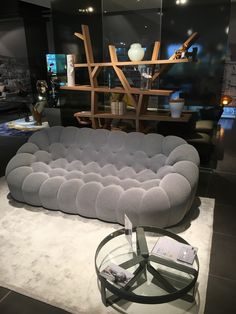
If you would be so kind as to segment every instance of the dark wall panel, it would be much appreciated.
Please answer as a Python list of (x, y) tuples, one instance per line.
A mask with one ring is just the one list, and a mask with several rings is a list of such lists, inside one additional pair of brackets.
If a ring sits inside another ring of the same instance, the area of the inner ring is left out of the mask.
[(187, 104), (192, 105), (214, 105), (219, 103), (221, 92), (224, 67), (224, 62), (227, 50), (227, 42), (228, 38), (227, 29), (229, 25), (230, 9), (230, 0), (208, 0), (204, 1), (194, 0), (189, 1), (186, 5), (176, 5), (176, 0), (165, 0), (163, 4), (162, 35), (162, 58), (167, 58), (170, 54), (171, 48), (176, 47), (185, 41), (192, 32), (199, 32), (199, 38), (194, 46), (198, 47), (198, 62), (173, 66), (172, 70), (167, 73), (162, 81), (162, 88), (173, 88), (184, 93)]
[[(55, 53), (62, 54), (74, 54), (76, 57), (76, 62), (82, 63), (86, 61), (83, 41), (74, 36), (74, 32), (81, 32), (81, 25), (84, 24), (89, 26), (95, 62), (99, 62), (103, 59), (102, 38), (103, 38), (102, 31), (101, 1), (82, 1), (84, 2), (73, 0), (69, 1), (59, 0), (52, 2), (52, 12), (54, 31)], [(90, 97), (89, 93), (80, 93), (68, 92), (66, 93), (61, 93), (61, 103), (62, 121), (64, 125), (78, 124), (73, 116), (73, 113), (82, 110), (90, 110)], [(76, 69), (76, 83), (81, 84), (89, 83), (87, 72), (87, 69)], [(79, 11), (85, 9), (91, 6), (95, 11), (89, 13)]]

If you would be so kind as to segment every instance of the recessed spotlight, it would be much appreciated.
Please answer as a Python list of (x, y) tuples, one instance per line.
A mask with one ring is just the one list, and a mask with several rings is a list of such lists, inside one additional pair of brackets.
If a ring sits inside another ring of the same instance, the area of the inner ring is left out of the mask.
[(89, 7), (85, 8), (80, 8), (77, 10), (81, 13), (93, 13), (94, 12), (94, 8), (92, 7)]
[(176, 5), (184, 5), (188, 3), (188, 0), (176, 0)]
[(88, 7), (86, 10), (87, 12), (92, 13), (94, 10), (94, 8), (92, 7)]
[(192, 29), (188, 29), (187, 31), (187, 35), (190, 36), (193, 34), (193, 30)]

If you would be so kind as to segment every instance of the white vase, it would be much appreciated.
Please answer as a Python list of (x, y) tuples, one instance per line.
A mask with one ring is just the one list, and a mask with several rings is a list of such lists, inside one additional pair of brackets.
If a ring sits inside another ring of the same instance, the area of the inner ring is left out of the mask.
[(182, 111), (184, 106), (184, 100), (182, 99), (173, 99), (175, 100), (170, 100), (169, 104), (170, 106), (171, 117), (174, 118), (180, 118), (181, 116)]
[(121, 115), (125, 114), (126, 108), (125, 103), (123, 102), (119, 102), (118, 105), (118, 114)]
[(111, 104), (111, 113), (115, 115), (118, 115), (119, 113), (119, 105), (118, 101), (112, 101)]
[(75, 76), (74, 63), (74, 59), (75, 59), (74, 55), (70, 54), (71, 55), (67, 55), (67, 86), (74, 86), (75, 84)]
[(133, 43), (132, 45), (131, 43), (130, 49), (128, 51), (128, 56), (131, 61), (141, 61), (143, 59), (145, 51), (144, 48), (141, 47), (141, 44), (137, 43)]

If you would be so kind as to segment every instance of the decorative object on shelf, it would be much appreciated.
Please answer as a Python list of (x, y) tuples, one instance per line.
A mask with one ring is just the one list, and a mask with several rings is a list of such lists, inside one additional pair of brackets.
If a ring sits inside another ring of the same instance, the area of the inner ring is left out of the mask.
[(141, 44), (137, 43), (133, 43), (132, 45), (131, 43), (130, 49), (128, 51), (128, 56), (131, 61), (140, 61), (142, 60), (144, 56), (145, 50), (146, 49), (142, 48)]
[(123, 101), (119, 101), (121, 102), (118, 102), (118, 114), (121, 115), (125, 114), (126, 110), (126, 106), (124, 102)]
[(119, 104), (118, 101), (111, 101), (111, 113), (115, 115), (118, 115), (119, 114), (119, 110), (118, 105)]
[(109, 72), (108, 75), (108, 88), (110, 88), (110, 89), (114, 87), (114, 74), (113, 74)]
[(148, 90), (151, 89), (152, 77), (152, 71), (150, 67), (145, 67), (141, 68), (141, 76), (140, 89), (144, 90)]
[(123, 115), (126, 111), (126, 105), (124, 101), (123, 100), (124, 95), (123, 94), (113, 93), (111, 95), (111, 100), (110, 98), (111, 104), (111, 113), (115, 115)]
[(126, 106), (124, 102), (122, 101), (118, 101), (119, 100), (115, 101), (112, 101), (111, 104), (111, 113), (115, 115), (121, 115), (125, 114), (126, 110)]
[(169, 103), (170, 107), (171, 117), (174, 118), (180, 118), (181, 116), (182, 111), (184, 106), (184, 99), (182, 98), (178, 98), (174, 99), (170, 99)]
[(38, 80), (36, 84), (37, 92), (38, 90), (37, 100), (36, 104), (31, 106), (30, 109), (32, 113), (32, 115), (35, 121), (35, 125), (42, 125), (42, 112), (44, 109), (44, 107), (48, 105), (47, 98), (47, 94), (48, 86), (46, 81), (44, 80)]
[(59, 92), (60, 88), (61, 81), (59, 77), (55, 76), (52, 76), (50, 81), (51, 85), (51, 91), (49, 93), (49, 101), (50, 107), (58, 107), (60, 104)]
[(67, 54), (67, 86), (75, 86), (75, 77), (74, 64), (75, 56), (73, 54), (69, 54), (68, 56)]

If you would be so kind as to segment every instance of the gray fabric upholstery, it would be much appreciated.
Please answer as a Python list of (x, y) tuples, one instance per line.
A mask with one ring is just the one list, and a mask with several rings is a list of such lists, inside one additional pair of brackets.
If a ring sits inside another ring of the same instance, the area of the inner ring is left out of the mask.
[(180, 222), (191, 206), (195, 193), (198, 181), (198, 173), (199, 157), (197, 151), (183, 139), (175, 136), (164, 137), (158, 134), (127, 133), (119, 131), (110, 131), (102, 129), (95, 129), (56, 126), (35, 133), (29, 139), (18, 151), (8, 164), (6, 170), (6, 179), (13, 198), (21, 202), (54, 210), (60, 210), (67, 213), (79, 214), (83, 216), (97, 218), (102, 220), (124, 224), (124, 212), (128, 215), (134, 225), (152, 225), (162, 227), (173, 225)]

